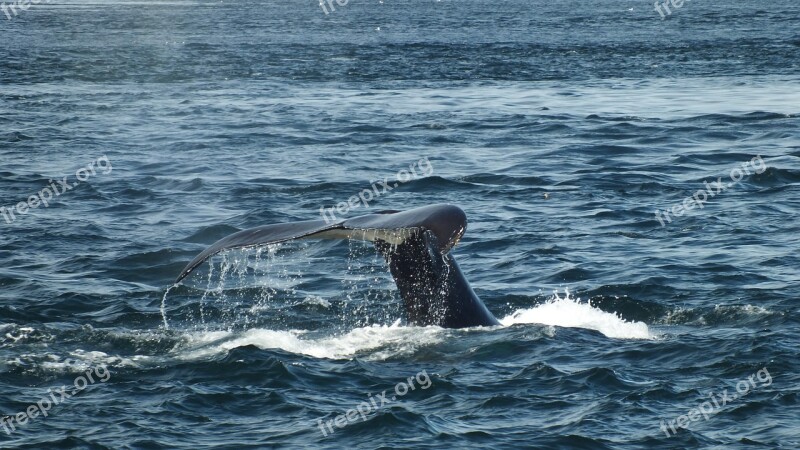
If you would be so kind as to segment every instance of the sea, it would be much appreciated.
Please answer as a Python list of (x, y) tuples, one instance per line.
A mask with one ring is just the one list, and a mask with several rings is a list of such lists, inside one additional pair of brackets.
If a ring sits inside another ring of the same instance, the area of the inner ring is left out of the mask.
[[(658, 0), (242, 0), (0, 0), (0, 449), (25, 449), (799, 449), (800, 439), (800, 4), (792, 0)], [(243, 229), (336, 216), (337, 220), (441, 203), (459, 206), (468, 216), (467, 231), (451, 252), (473, 288), (502, 325), (459, 329), (409, 324), (393, 279), (372, 243), (358, 240), (298, 240), (220, 253), (178, 285), (174, 282), (188, 262), (215, 241)]]

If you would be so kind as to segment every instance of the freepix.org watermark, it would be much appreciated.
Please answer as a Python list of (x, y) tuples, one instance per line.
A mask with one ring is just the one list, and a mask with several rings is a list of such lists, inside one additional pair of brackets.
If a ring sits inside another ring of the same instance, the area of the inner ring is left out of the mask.
[(68, 391), (68, 386), (62, 386), (56, 390), (48, 389), (49, 396), (46, 396), (34, 404), (32, 404), (24, 411), (11, 416), (0, 417), (0, 425), (7, 435), (11, 435), (17, 428), (17, 426), (23, 426), (40, 415), (46, 418), (49, 412), (52, 407), (61, 403), (82, 391), (91, 384), (98, 382), (104, 383), (110, 379), (110, 373), (105, 365), (101, 365), (89, 370), (84, 374), (79, 376), (74, 380), (73, 385), (74, 389)]
[(379, 396), (368, 395), (368, 401), (363, 401), (355, 408), (349, 409), (345, 413), (323, 423), (322, 419), (318, 419), (318, 425), (320, 430), (324, 437), (335, 432), (334, 426), (337, 428), (342, 428), (359, 420), (365, 421), (370, 414), (380, 409), (384, 406), (416, 389), (415, 380), (421, 389), (425, 390), (432, 386), (432, 382), (425, 369), (414, 376), (411, 376), (406, 380), (397, 384), (394, 389), (394, 393), (389, 400), (385, 389)]
[(0, 207), (0, 214), (8, 225), (17, 219), (17, 215), (26, 215), (30, 210), (35, 209), (42, 205), (46, 208), (49, 207), (50, 201), (57, 197), (74, 188), (81, 182), (88, 180), (90, 176), (95, 176), (97, 173), (97, 169), (103, 170), (102, 174), (107, 174), (111, 172), (113, 168), (108, 157), (104, 155), (96, 160), (91, 162), (87, 166), (77, 170), (75, 175), (77, 182), (69, 183), (67, 175), (61, 180), (48, 180), (51, 184), (34, 195), (29, 196), (27, 200), (10, 207)]
[[(656, 12), (658, 12), (661, 17), (661, 21), (665, 19), (667, 15), (671, 15), (673, 13), (669, 7), (670, 3), (676, 10), (681, 8), (687, 0), (657, 0), (654, 4), (654, 8)], [(665, 10), (666, 14), (662, 11)]]
[(16, 0), (18, 1), (13, 1), (8, 4), (4, 2), (0, 5), (0, 9), (4, 13), (8, 20), (10, 20), (15, 17), (19, 14), (17, 7), (21, 11), (27, 11), (32, 4), (47, 3), (51, 0)]
[[(320, 6), (326, 15), (330, 14), (329, 13), (328, 9), (325, 4), (326, 1), (327, 1), (331, 11), (335, 11), (334, 2), (334, 0), (321, 0), (319, 2)], [(346, 6), (349, 0), (335, 0), (335, 3), (339, 5), (340, 6)]]
[[(411, 180), (417, 178), (430, 176), (433, 172), (433, 166), (426, 156), (415, 163), (410, 165), (408, 169), (399, 171), (396, 175), (396, 181), (390, 184), (388, 176), (381, 181), (380, 180), (373, 182), (370, 189), (364, 189), (360, 193), (349, 198), (347, 202), (340, 202), (335, 207), (325, 208), (324, 206), (320, 208), (320, 214), (327, 224), (329, 224), (338, 220), (335, 214), (336, 211), (341, 215), (348, 213), (351, 209), (358, 208), (363, 204), (364, 208), (369, 207), (369, 202), (391, 191), (398, 186)], [(420, 173), (416, 172), (419, 168)]]
[[(685, 429), (690, 423), (699, 421), (701, 417), (705, 420), (709, 420), (710, 416), (717, 413), (729, 403), (746, 396), (756, 388), (770, 386), (773, 380), (768, 370), (764, 367), (754, 374), (750, 375), (747, 379), (741, 380), (736, 384), (736, 393), (729, 394), (727, 388), (720, 394), (709, 392), (710, 401), (708, 400), (693, 408), (686, 414), (678, 416), (677, 418), (668, 422), (664, 420), (661, 421), (660, 428), (668, 437), (674, 436), (680, 429)], [(757, 384), (757, 381), (762, 384)]]
[(681, 204), (676, 205), (664, 211), (658, 210), (655, 211), (655, 216), (663, 228), (666, 222), (671, 224), (672, 220), (671, 214), (677, 217), (683, 216), (685, 212), (693, 210), (695, 207), (704, 208), (705, 203), (711, 198), (738, 184), (746, 175), (751, 175), (750, 168), (752, 168), (756, 174), (760, 174), (766, 171), (767, 166), (759, 154), (750, 161), (741, 164), (741, 168), (737, 167), (733, 168), (730, 172), (730, 176), (731, 182), (723, 183), (722, 177), (718, 177), (717, 181), (710, 184), (706, 180), (704, 183), (706, 189), (699, 190), (692, 196), (686, 197)]

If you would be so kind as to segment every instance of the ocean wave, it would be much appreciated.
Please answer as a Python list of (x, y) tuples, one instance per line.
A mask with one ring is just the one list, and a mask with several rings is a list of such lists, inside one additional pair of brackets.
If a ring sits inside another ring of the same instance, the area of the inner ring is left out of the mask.
[(506, 326), (534, 323), (561, 327), (580, 328), (598, 331), (607, 337), (623, 339), (653, 339), (657, 337), (644, 322), (626, 321), (618, 315), (601, 310), (571, 297), (568, 291), (563, 298), (556, 293), (553, 298), (544, 303), (531, 308), (521, 309), (501, 319), (501, 323)]
[(339, 359), (348, 359), (360, 354), (370, 359), (384, 359), (406, 354), (412, 354), (420, 347), (441, 342), (444, 338), (443, 329), (439, 327), (415, 327), (401, 326), (398, 321), (391, 325), (376, 325), (356, 328), (346, 333), (317, 337), (309, 336), (310, 332), (305, 330), (297, 330), (281, 331), (265, 329), (252, 329), (239, 333), (220, 331), (192, 333), (185, 335), (186, 343), (173, 351), (178, 359), (191, 360), (210, 357), (240, 347), (252, 345), (264, 349), (279, 349), (292, 353), (320, 358)]

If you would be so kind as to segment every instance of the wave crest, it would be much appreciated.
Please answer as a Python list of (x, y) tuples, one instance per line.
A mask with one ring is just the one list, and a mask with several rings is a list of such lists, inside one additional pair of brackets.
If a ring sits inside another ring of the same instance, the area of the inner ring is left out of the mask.
[(599, 309), (572, 297), (567, 291), (562, 299), (556, 292), (553, 298), (544, 303), (528, 309), (521, 309), (499, 320), (505, 326), (534, 323), (554, 326), (595, 330), (610, 338), (633, 339), (652, 339), (656, 337), (645, 323), (636, 321), (627, 321), (615, 313), (610, 313)]

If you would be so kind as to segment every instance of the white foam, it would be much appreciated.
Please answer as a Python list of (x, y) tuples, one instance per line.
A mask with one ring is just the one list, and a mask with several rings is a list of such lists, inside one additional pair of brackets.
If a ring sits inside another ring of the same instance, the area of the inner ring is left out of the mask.
[(372, 351), (367, 357), (371, 359), (384, 359), (394, 356), (412, 353), (422, 346), (434, 344), (443, 341), (443, 329), (439, 327), (414, 327), (400, 326), (399, 321), (390, 326), (382, 325), (356, 328), (345, 334), (314, 338), (303, 337), (308, 332), (301, 330), (280, 331), (264, 329), (252, 329), (238, 333), (223, 331), (194, 333), (188, 335), (189, 344), (176, 349), (178, 358), (191, 360), (208, 357), (240, 347), (251, 345), (264, 349), (280, 349), (288, 352), (320, 358), (348, 359), (360, 353)]
[(307, 305), (320, 306), (326, 308), (330, 308), (331, 304), (329, 301), (319, 296), (308, 296), (300, 303)]
[(81, 349), (76, 349), (75, 351), (69, 352), (69, 356), (64, 357), (60, 355), (52, 353), (38, 354), (23, 354), (17, 359), (8, 361), (8, 365), (24, 368), (38, 365), (42, 370), (60, 373), (82, 373), (99, 366), (115, 367), (138, 367), (138, 364), (133, 360), (138, 357), (126, 358), (110, 355), (100, 351), (85, 351)]
[[(34, 328), (28, 327), (21, 327), (17, 329), (18, 335), (14, 335), (10, 332), (6, 333), (5, 336), (8, 340), (9, 339), (15, 343), (20, 340), (28, 337), (31, 333), (35, 331)], [(0, 329), (3, 331), (9, 328), (14, 328), (14, 325), (9, 325)]]
[(758, 316), (763, 315), (768, 315), (772, 313), (770, 310), (761, 306), (747, 304), (745, 305), (724, 305), (716, 304), (714, 308), (715, 312), (740, 312), (744, 313), (748, 315)]
[[(21, 359), (6, 361), (11, 366), (29, 367), (33, 362), (48, 371), (80, 373), (99, 365), (106, 365), (110, 367), (144, 367), (163, 364), (172, 359), (188, 361), (200, 360), (226, 354), (233, 349), (252, 345), (262, 349), (279, 349), (290, 353), (306, 355), (317, 358), (340, 359), (351, 359), (357, 356), (369, 360), (384, 360), (388, 358), (414, 354), (418, 349), (455, 339), (452, 332), (440, 327), (401, 326), (399, 320), (391, 325), (375, 325), (356, 328), (343, 334), (319, 335), (314, 331), (300, 330), (274, 330), (259, 328), (242, 331), (220, 331), (188, 332), (184, 334), (182, 342), (170, 351), (169, 355), (155, 356), (148, 355), (116, 356), (97, 351), (74, 350), (65, 357), (53, 354), (35, 355), (21, 355)], [(634, 339), (655, 339), (645, 323), (625, 321), (616, 314), (605, 312), (571, 297), (568, 292), (563, 298), (556, 295), (546, 303), (527, 309), (521, 309), (500, 320), (503, 327), (518, 324), (542, 324), (548, 326), (546, 333), (552, 336), (556, 327), (575, 327), (596, 330), (611, 338)], [(305, 300), (312, 304), (325, 304), (318, 298), (310, 297)], [(483, 327), (473, 331), (494, 332), (498, 327)]]
[(616, 314), (603, 311), (579, 300), (570, 297), (569, 292), (561, 299), (556, 292), (553, 298), (545, 303), (532, 308), (518, 310), (512, 314), (500, 320), (503, 325), (528, 324), (532, 323), (562, 327), (591, 329), (598, 331), (610, 338), (633, 339), (654, 339), (646, 323), (633, 321), (626, 321)]
[[(263, 349), (280, 349), (288, 352), (320, 358), (349, 359), (357, 355), (374, 360), (379, 360), (401, 355), (412, 354), (421, 347), (432, 345), (452, 339), (442, 327), (401, 326), (399, 320), (391, 325), (376, 325), (356, 328), (344, 334), (312, 337), (309, 330), (289, 330), (251, 329), (243, 332), (219, 331), (193, 332), (185, 335), (186, 342), (173, 350), (177, 358), (187, 360), (202, 359), (225, 353), (233, 349), (250, 345)], [(654, 339), (646, 323), (624, 320), (616, 314), (603, 311), (572, 297), (568, 291), (563, 298), (556, 295), (546, 303), (527, 309), (521, 309), (499, 321), (505, 326), (532, 323), (560, 327), (584, 328), (598, 331), (610, 338), (633, 339)], [(305, 301), (314, 304), (318, 302), (317, 298), (309, 297)]]

